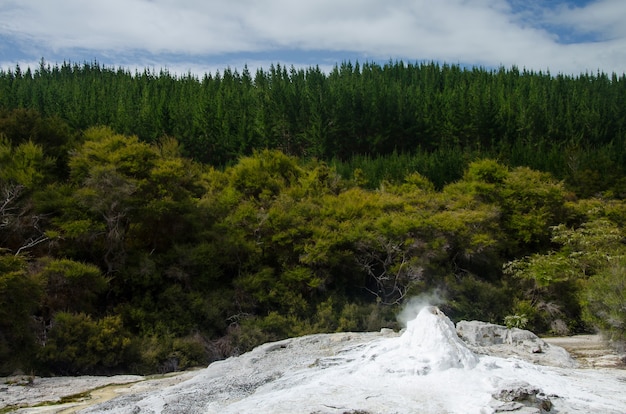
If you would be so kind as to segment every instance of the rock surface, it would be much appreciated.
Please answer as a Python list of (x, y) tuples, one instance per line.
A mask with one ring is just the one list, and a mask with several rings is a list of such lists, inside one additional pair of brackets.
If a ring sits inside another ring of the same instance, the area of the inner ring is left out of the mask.
[(578, 364), (565, 349), (559, 346), (549, 344), (530, 331), (516, 328), (509, 329), (504, 326), (477, 321), (459, 321), (456, 326), (457, 333), (474, 353), (503, 357), (510, 357), (514, 356), (541, 365), (575, 368)]
[[(479, 333), (473, 341), (480, 345), (468, 345), (460, 340), (451, 321), (435, 308), (425, 308), (402, 334), (387, 330), (377, 333), (345, 333), (313, 335), (265, 344), (246, 354), (211, 364), (208, 368), (158, 380), (142, 381), (108, 391), (110, 400), (90, 406), (54, 406), (19, 409), (18, 413), (53, 412), (113, 413), (429, 413), (497, 413), (586, 412), (623, 413), (626, 406), (626, 372), (618, 369), (587, 369), (540, 365), (523, 358), (535, 355), (527, 341), (539, 342), (525, 333), (511, 337), (510, 343), (488, 344)], [(522, 351), (513, 349), (513, 354), (500, 357), (473, 352), (474, 346), (484, 351), (504, 346), (511, 348), (521, 344)], [(491, 327), (486, 332), (492, 332), (506, 338), (499, 329)], [(476, 333), (484, 328), (481, 324), (474, 324)], [(540, 344), (558, 350), (558, 345)], [(35, 383), (18, 387), (40, 387)]]

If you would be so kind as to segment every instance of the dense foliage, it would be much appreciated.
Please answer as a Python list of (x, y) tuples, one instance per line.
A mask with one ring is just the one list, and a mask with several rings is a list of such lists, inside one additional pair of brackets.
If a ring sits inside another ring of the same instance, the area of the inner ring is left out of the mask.
[(445, 298), (444, 311), (454, 319), (473, 318), (561, 334), (600, 328), (616, 339), (626, 339), (624, 228), (626, 221), (624, 153), (625, 77), (584, 75), (577, 78), (506, 70), (464, 70), (453, 66), (388, 64), (342, 65), (327, 75), (316, 69), (290, 70), (277, 66), (252, 75), (228, 71), (202, 78), (110, 70), (94, 64), (48, 67), (43, 63), (38, 70), (0, 72), (0, 369), (5, 374), (19, 368), (59, 374), (164, 371), (183, 368), (244, 351), (263, 341), (314, 332), (375, 329), (395, 325), (394, 313), (409, 297), (435, 291)]
[[(461, 177), (463, 170), (458, 161), (476, 154), (498, 159), (510, 166), (525, 166), (549, 172), (575, 186), (587, 196), (606, 190), (625, 192), (622, 178), (626, 172), (626, 79), (625, 75), (587, 74), (573, 76), (504, 68), (490, 70), (432, 63), (408, 64), (401, 62), (353, 64), (347, 61), (326, 74), (316, 67), (301, 69), (276, 65), (252, 75), (246, 67), (240, 72), (229, 69), (199, 78), (190, 73), (178, 78), (165, 70), (137, 72), (104, 67), (97, 63), (49, 65), (42, 60), (37, 69), (0, 71), (0, 109), (29, 108), (46, 117), (62, 117), (74, 131), (104, 124), (121, 134), (138, 136), (140, 140), (151, 143), (166, 135), (176, 137), (183, 147), (183, 154), (203, 163), (219, 166), (230, 164), (260, 148), (278, 149), (289, 155), (350, 163), (354, 156), (361, 162), (397, 155), (413, 157), (411, 164), (418, 167), (438, 188)], [(408, 173), (408, 169), (384, 171), (374, 173), (373, 187), (389, 175), (398, 180)]]

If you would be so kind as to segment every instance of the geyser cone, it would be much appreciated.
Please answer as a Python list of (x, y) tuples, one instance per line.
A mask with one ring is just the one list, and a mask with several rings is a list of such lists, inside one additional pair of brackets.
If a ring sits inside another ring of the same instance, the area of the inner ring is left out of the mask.
[(416, 370), (420, 373), (425, 374), (433, 370), (438, 371), (453, 368), (461, 368), (470, 369), (475, 367), (478, 362), (478, 358), (465, 344), (458, 336), (454, 325), (450, 319), (435, 306), (427, 306), (420, 311), (416, 318), (408, 322), (407, 329), (400, 338), (401, 346), (398, 351), (405, 353), (407, 358), (417, 363)]

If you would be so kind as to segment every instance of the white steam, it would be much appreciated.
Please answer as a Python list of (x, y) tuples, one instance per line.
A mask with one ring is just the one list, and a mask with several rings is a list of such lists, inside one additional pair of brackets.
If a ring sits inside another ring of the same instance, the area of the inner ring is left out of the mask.
[(445, 300), (441, 291), (435, 290), (429, 293), (424, 293), (417, 296), (413, 297), (406, 301), (402, 310), (397, 316), (397, 320), (404, 327), (406, 327), (408, 322), (415, 319), (419, 313), (424, 307), (431, 306), (438, 306), (445, 303)]

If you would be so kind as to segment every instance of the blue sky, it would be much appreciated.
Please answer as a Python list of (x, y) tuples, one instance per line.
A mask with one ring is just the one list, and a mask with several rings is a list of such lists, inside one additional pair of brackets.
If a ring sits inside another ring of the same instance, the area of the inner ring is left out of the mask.
[(0, 67), (6, 69), (19, 66), (36, 68), (41, 57), (52, 65), (66, 61), (78, 63), (95, 61), (108, 66), (155, 70), (166, 69), (175, 73), (211, 73), (225, 68), (240, 69), (246, 64), (251, 70), (274, 63), (307, 67), (317, 65), (326, 70), (343, 61), (376, 61), (403, 60), (407, 62), (435, 61), (470, 66), (496, 67), (516, 65), (521, 68), (571, 74), (600, 71), (621, 74), (626, 72), (626, 0), (251, 0), (0, 0)]

